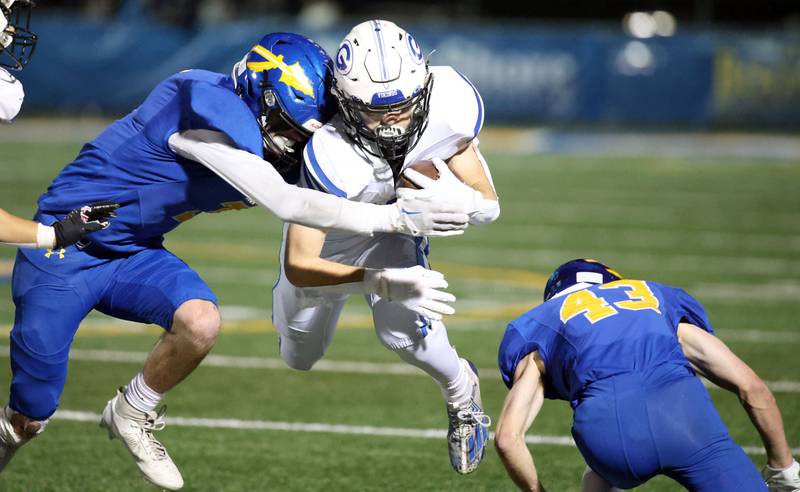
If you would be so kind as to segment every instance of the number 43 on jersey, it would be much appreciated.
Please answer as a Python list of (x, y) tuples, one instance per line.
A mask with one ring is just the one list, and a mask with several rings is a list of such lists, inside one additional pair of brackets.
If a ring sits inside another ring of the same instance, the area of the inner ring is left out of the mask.
[(624, 289), (628, 299), (609, 304), (605, 299), (586, 289), (575, 292), (566, 297), (561, 307), (560, 314), (561, 321), (565, 322), (579, 315), (583, 315), (591, 324), (619, 313), (617, 308), (634, 311), (650, 309), (661, 314), (659, 308), (660, 302), (645, 281), (635, 280), (620, 280), (601, 285), (598, 290)]

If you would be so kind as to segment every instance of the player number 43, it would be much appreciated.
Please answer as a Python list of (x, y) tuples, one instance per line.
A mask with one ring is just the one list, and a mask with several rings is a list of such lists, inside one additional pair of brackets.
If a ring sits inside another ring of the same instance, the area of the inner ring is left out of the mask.
[(601, 285), (599, 290), (623, 289), (628, 299), (609, 304), (605, 299), (588, 290), (581, 290), (567, 296), (562, 304), (560, 312), (560, 318), (562, 322), (566, 322), (576, 316), (583, 315), (592, 324), (618, 313), (617, 308), (636, 311), (650, 309), (660, 314), (659, 300), (652, 292), (646, 282), (638, 280), (621, 280)]

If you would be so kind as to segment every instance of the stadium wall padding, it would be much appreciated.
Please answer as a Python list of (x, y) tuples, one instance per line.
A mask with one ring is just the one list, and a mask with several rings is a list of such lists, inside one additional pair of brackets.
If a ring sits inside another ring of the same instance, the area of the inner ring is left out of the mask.
[[(432, 51), (431, 64), (452, 65), (471, 79), (483, 95), (488, 124), (591, 124), (714, 127), (800, 127), (800, 34), (718, 31), (690, 31), (667, 38), (636, 39), (608, 27), (515, 27), (471, 24), (446, 26), (423, 24), (402, 26), (411, 31), (428, 53)], [(161, 79), (186, 68), (203, 68), (225, 73), (265, 32), (298, 31), (317, 40), (332, 56), (350, 25), (323, 31), (310, 31), (290, 22), (272, 21), (225, 23), (189, 30), (169, 27), (139, 17), (98, 24), (64, 16), (33, 19), (40, 41), (31, 64), (20, 75), (27, 92), (26, 113), (68, 114), (85, 113), (123, 114), (134, 108)]]

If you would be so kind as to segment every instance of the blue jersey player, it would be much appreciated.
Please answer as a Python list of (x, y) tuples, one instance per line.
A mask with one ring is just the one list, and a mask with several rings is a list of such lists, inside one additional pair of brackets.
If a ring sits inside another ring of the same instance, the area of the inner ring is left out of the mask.
[[(164, 394), (190, 374), (214, 345), (221, 324), (214, 294), (193, 270), (162, 246), (165, 234), (200, 213), (242, 209), (259, 204), (283, 220), (325, 228), (339, 228), (365, 234), (380, 232), (445, 235), (460, 233), (470, 217), (424, 192), (388, 206), (356, 203), (315, 191), (296, 188), (282, 178), (292, 179), (303, 146), (313, 132), (331, 118), (335, 107), (330, 91), (332, 62), (319, 46), (303, 36), (285, 33), (267, 34), (235, 66), (231, 76), (200, 70), (186, 70), (161, 82), (140, 106), (84, 146), (74, 161), (65, 167), (39, 201), (38, 222), (53, 224), (79, 205), (107, 198), (121, 205), (111, 226), (75, 245), (46, 251), (20, 250), (11, 283), (17, 316), (10, 336), (12, 376), (9, 403), (0, 414), (0, 471), (20, 446), (41, 432), (57, 407), (65, 381), (70, 344), (81, 320), (93, 309), (118, 318), (161, 325), (166, 331), (139, 372), (104, 408), (101, 425), (128, 448), (145, 479), (164, 489), (179, 490), (184, 480), (161, 443), (152, 434), (164, 426), (162, 414), (154, 410)], [(425, 296), (418, 280), (388, 277), (384, 280), (401, 290)]]
[(534, 491), (544, 490), (523, 437), (542, 407), (544, 398), (567, 400), (574, 410), (572, 436), (592, 471), (584, 476), (584, 491), (634, 488), (660, 473), (677, 481), (688, 490), (710, 492), (740, 492), (767, 491), (767, 485), (743, 450), (733, 441), (696, 373), (738, 394), (747, 413), (763, 438), (769, 461), (764, 473), (772, 490), (796, 490), (798, 464), (793, 459), (784, 433), (781, 415), (772, 394), (760, 378), (715, 337), (703, 307), (682, 289), (647, 281), (624, 279), (615, 271), (593, 260), (573, 260), (559, 267), (547, 282), (543, 303), (510, 323), (499, 348), (499, 364), (504, 382), (511, 389), (503, 405), (494, 443), (511, 478), (522, 489)]

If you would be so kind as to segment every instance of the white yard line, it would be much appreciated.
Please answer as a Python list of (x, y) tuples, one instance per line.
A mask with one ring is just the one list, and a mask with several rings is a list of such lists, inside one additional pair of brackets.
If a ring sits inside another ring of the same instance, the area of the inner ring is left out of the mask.
[[(314, 367), (312, 371), (356, 374), (425, 376), (424, 372), (412, 366), (401, 363), (384, 363), (349, 361), (320, 360)], [(251, 369), (290, 370), (281, 358), (215, 355), (211, 354), (205, 358), (201, 365), (212, 367)], [(85, 349), (72, 349), (70, 353), (70, 360), (118, 363), (143, 363), (148, 354), (144, 352)], [(768, 386), (775, 392), (788, 393), (800, 393), (800, 381), (767, 381)], [(485, 377), (498, 378), (499, 374), (497, 368), (480, 368), (479, 372)], [(8, 357), (9, 351), (9, 346), (0, 346), (0, 357)], [(707, 383), (708, 388), (717, 389), (717, 387)]]
[[(421, 429), (315, 423), (288, 422), (232, 419), (215, 419), (191, 417), (167, 417), (167, 423), (172, 426), (181, 427), (196, 427), (216, 429), (261, 430), (339, 434), (430, 439), (446, 439), (446, 429)], [(529, 435), (525, 437), (527, 443), (575, 447), (574, 441), (571, 436)], [(95, 423), (100, 421), (100, 415), (92, 412), (65, 410), (60, 410), (54, 415), (54, 419)], [(761, 455), (765, 454), (764, 448), (756, 446), (744, 446), (744, 450), (748, 453)], [(800, 453), (800, 448), (796, 448), (791, 451), (795, 454)], [(494, 439), (494, 433), (490, 433), (490, 439)]]

